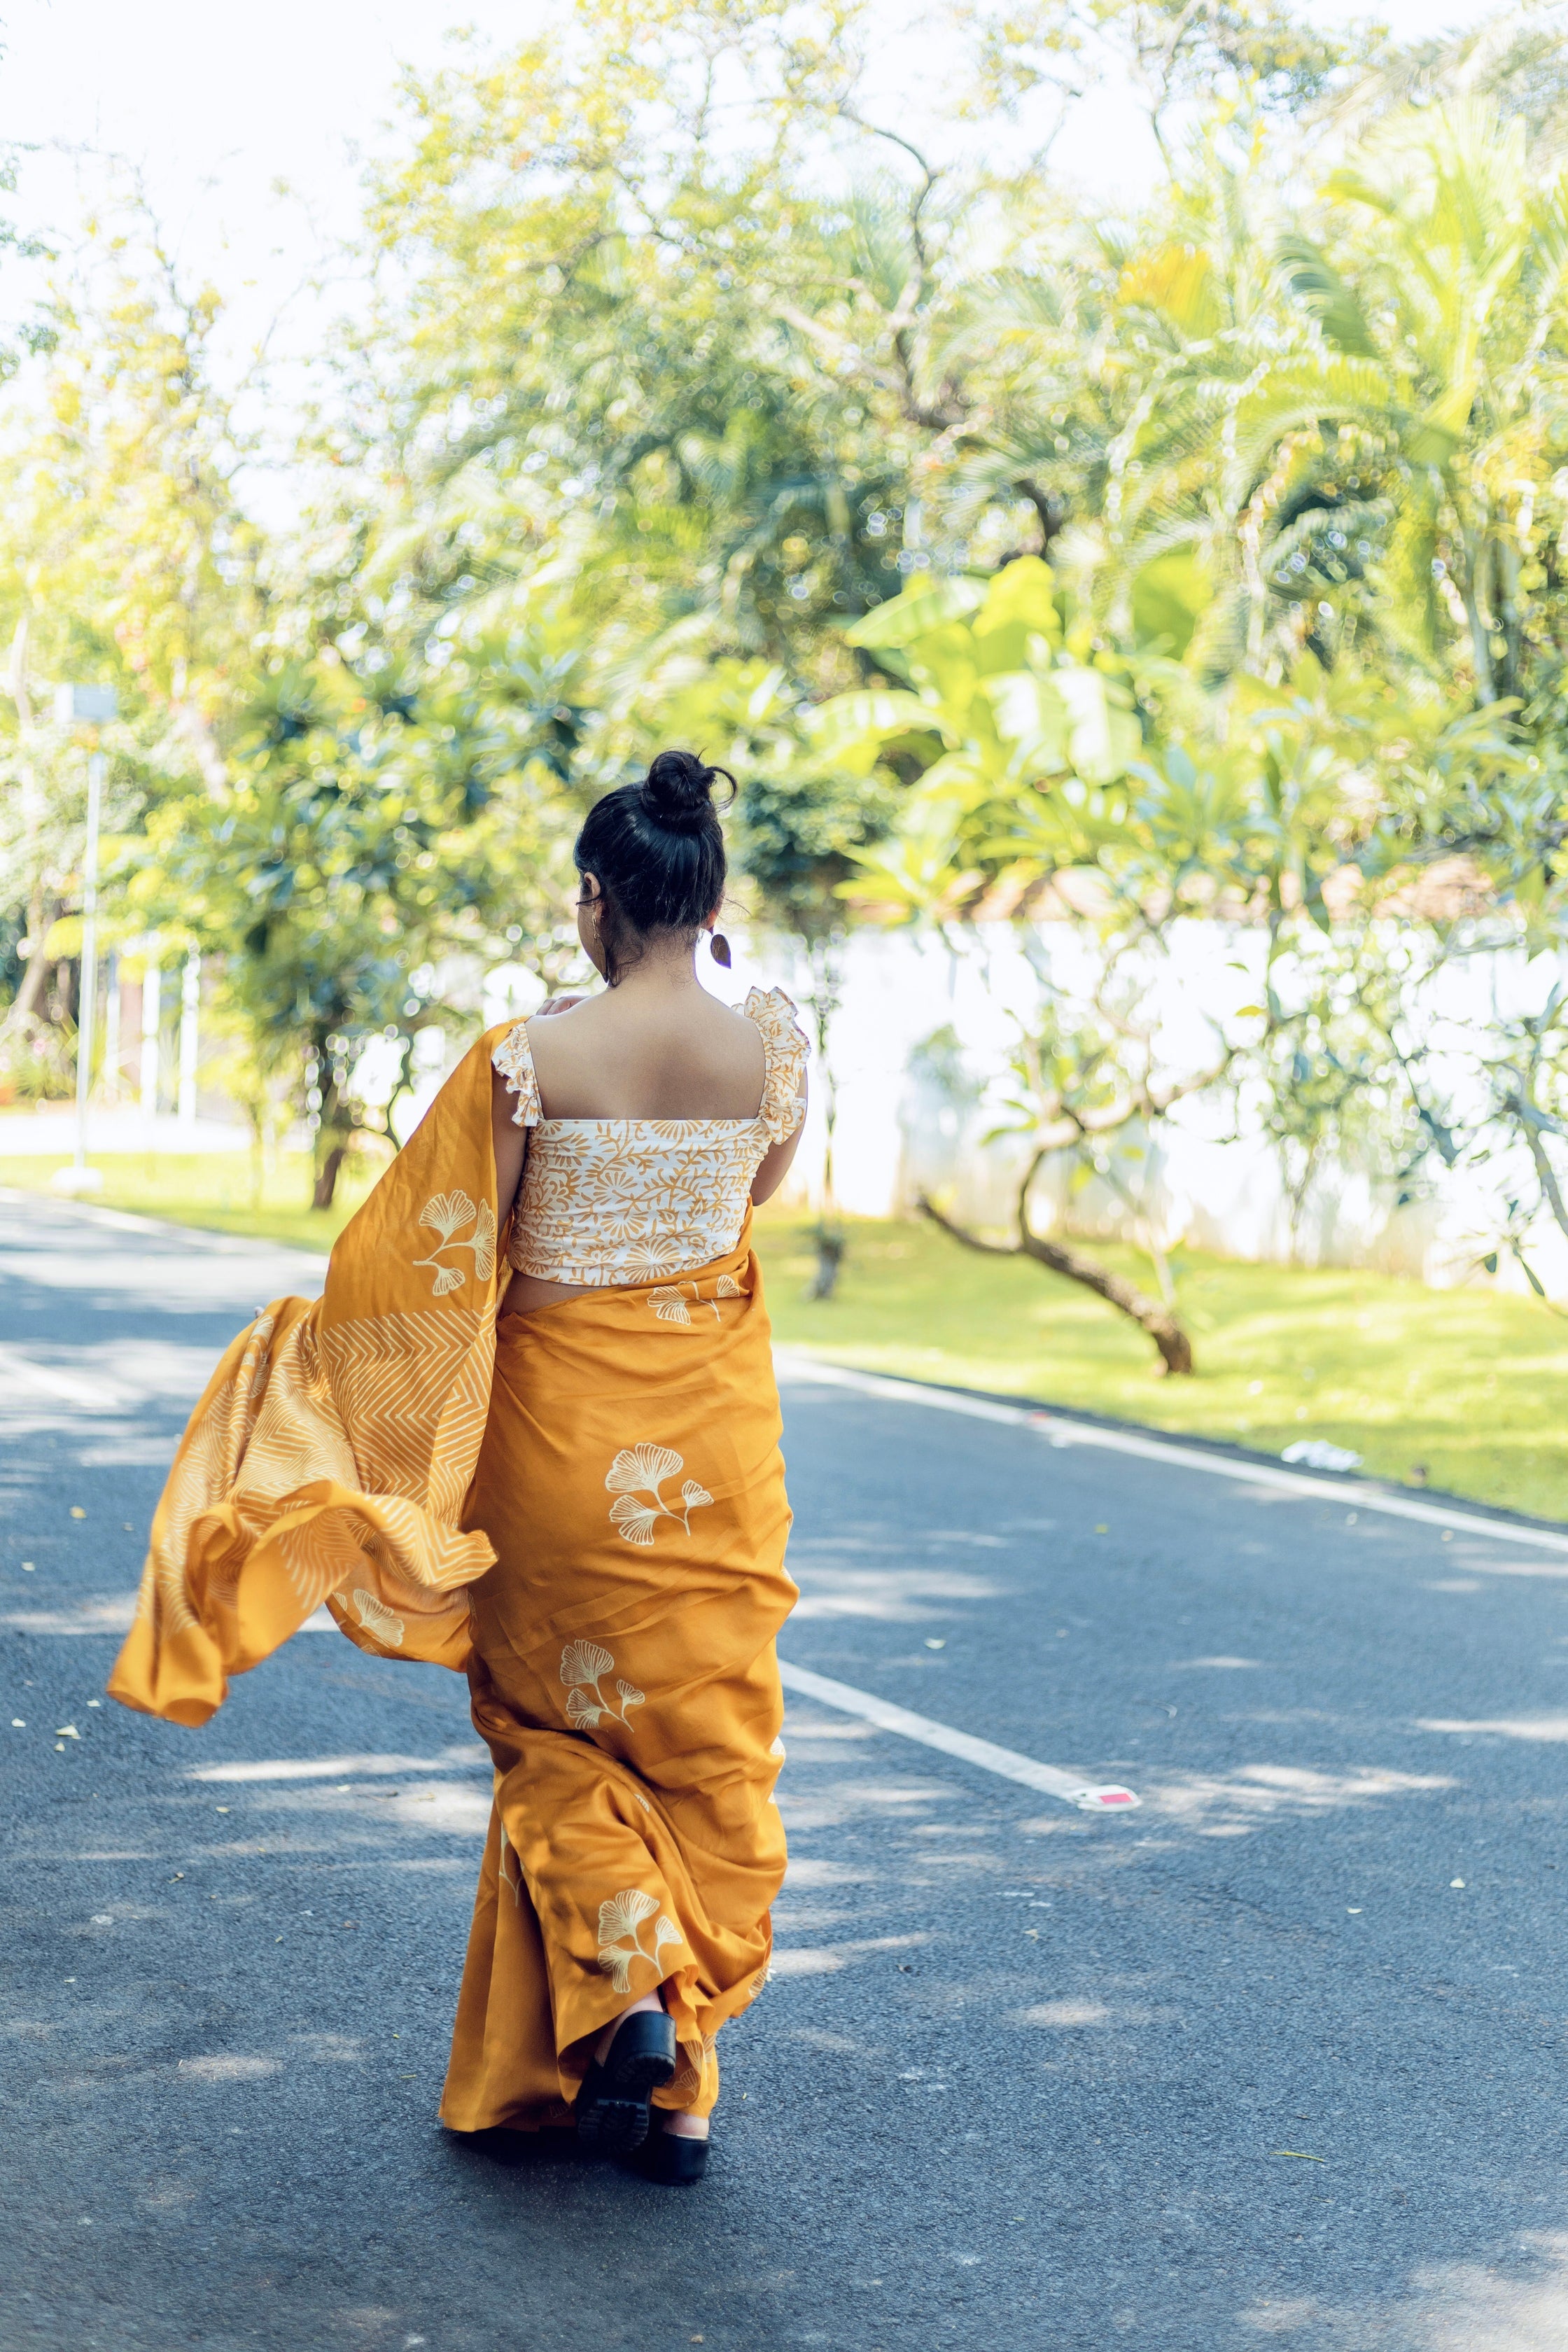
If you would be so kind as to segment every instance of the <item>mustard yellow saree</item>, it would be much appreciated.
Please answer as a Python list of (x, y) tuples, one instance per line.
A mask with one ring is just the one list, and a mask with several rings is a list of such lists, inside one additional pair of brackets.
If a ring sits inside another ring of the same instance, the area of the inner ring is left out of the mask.
[(197, 1726), (221, 1704), (228, 1681), (277, 1649), (323, 1601), (348, 1638), (375, 1655), (437, 1662), (468, 1673), (475, 1721), (495, 1760), (495, 1794), (441, 2115), (455, 2130), (567, 2122), (595, 2037), (637, 1996), (663, 1985), (681, 2063), (657, 2104), (707, 2113), (718, 2094), (714, 2036), (756, 1995), (770, 1953), (769, 1907), (784, 1869), (784, 1832), (772, 1800), (783, 1708), (773, 1639), (795, 1596), (783, 1562), (788, 1527), (769, 1328), (748, 1227), (732, 1252), (687, 1277), (599, 1292), (500, 1320), (489, 1058), (500, 1030), (478, 1043), (333, 1250), (321, 1300), (278, 1300), (230, 1346), (190, 1421), (156, 1514), (136, 1619), (108, 1685), (125, 1705)]

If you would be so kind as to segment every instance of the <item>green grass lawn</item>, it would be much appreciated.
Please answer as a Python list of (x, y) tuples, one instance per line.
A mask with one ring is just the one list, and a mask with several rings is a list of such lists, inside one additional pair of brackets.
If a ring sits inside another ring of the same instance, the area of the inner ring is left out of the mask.
[[(1440, 1292), (1371, 1274), (1261, 1266), (1184, 1253), (1178, 1293), (1198, 1361), (1194, 1379), (1155, 1378), (1156, 1351), (1134, 1326), (1076, 1286), (1033, 1265), (977, 1257), (923, 1224), (855, 1223), (838, 1297), (820, 1305), (804, 1297), (814, 1262), (808, 1220), (775, 1218), (760, 1225), (775, 1334), (846, 1365), (1047, 1402), (1277, 1453), (1301, 1436), (1322, 1437), (1359, 1452), (1369, 1473), (1464, 1494), (1529, 1513), (1568, 1519), (1568, 1327), (1534, 1302), (1475, 1288)], [(1149, 1265), (1131, 1251), (1104, 1249), (1102, 1256), (1152, 1288)]]
[[(383, 1165), (383, 1156), (351, 1160), (339, 1183), (333, 1209), (323, 1213), (310, 1209), (310, 1171), (307, 1154), (282, 1152), (265, 1177), (247, 1155), (116, 1154), (92, 1155), (89, 1162), (104, 1176), (102, 1192), (82, 1197), (88, 1204), (114, 1208), (208, 1229), (273, 1240), (324, 1253), (371, 1188)], [(47, 1192), (55, 1170), (70, 1165), (69, 1152), (54, 1158), (0, 1157), (0, 1187)]]
[[(1440, 1292), (1369, 1274), (1289, 1269), (1189, 1255), (1181, 1264), (1180, 1298), (1199, 1360), (1194, 1380), (1157, 1379), (1153, 1347), (1124, 1318), (1077, 1287), (1033, 1265), (976, 1257), (925, 1225), (854, 1220), (838, 1297), (814, 1304), (804, 1296), (814, 1263), (808, 1218), (773, 1210), (758, 1217), (757, 1236), (777, 1337), (847, 1365), (1040, 1401), (1277, 1452), (1299, 1436), (1321, 1436), (1361, 1453), (1369, 1472), (1406, 1482), (1423, 1469), (1431, 1486), (1568, 1520), (1568, 1326), (1532, 1301), (1477, 1289)], [(309, 1211), (307, 1161), (286, 1154), (258, 1196), (253, 1168), (245, 1157), (104, 1157), (101, 1203), (182, 1223), (325, 1250), (370, 1184), (374, 1162), (352, 1170), (332, 1212)], [(0, 1185), (45, 1190), (57, 1160), (0, 1159)], [(1149, 1267), (1131, 1251), (1106, 1250), (1105, 1256), (1148, 1286)]]

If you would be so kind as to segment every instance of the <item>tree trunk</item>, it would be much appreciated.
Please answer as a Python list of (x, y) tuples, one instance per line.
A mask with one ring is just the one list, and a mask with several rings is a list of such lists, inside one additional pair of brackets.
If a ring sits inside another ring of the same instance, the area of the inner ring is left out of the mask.
[(1467, 576), (1462, 585), (1462, 598), (1470, 636), (1477, 699), (1487, 706), (1497, 699), (1488, 625), (1481, 614), (1479, 603), (1480, 588), (1476, 535), (1468, 529), (1463, 531)]
[(340, 1140), (330, 1147), (321, 1162), (314, 1182), (311, 1205), (315, 1210), (326, 1210), (332, 1207), (336, 1182), (347, 1152), (347, 1143)]
[(1289, 1223), (1290, 1265), (1300, 1265), (1300, 1230), (1306, 1202), (1315, 1172), (1317, 1151), (1313, 1149), (1305, 1150), (1301, 1173), (1293, 1184), (1287, 1175), (1286, 1185)]
[(207, 719), (195, 702), (178, 698), (169, 704), (175, 726), (189, 746), (211, 799), (218, 803), (228, 800), (228, 776), (226, 765)]
[[(26, 847), (30, 863), (39, 828), (41, 799), (28, 749), (35, 722), (27, 678), (30, 616), (25, 610), (16, 625), (10, 653), (9, 687), (16, 709), (24, 753), (21, 783), (21, 807)], [(43, 993), (48, 969), (42, 952), (42, 942), (48, 928), (45, 893), (41, 882), (35, 882), (28, 906), (28, 932), (33, 943), (18, 992), (0, 1027), (25, 1029), (32, 1021), (42, 1018)]]
[(824, 1223), (817, 1226), (814, 1236), (817, 1252), (816, 1270), (807, 1293), (808, 1299), (824, 1302), (834, 1297), (847, 1240), (841, 1230)]
[(42, 898), (35, 898), (28, 917), (29, 933), (33, 943), (18, 991), (5, 1017), (4, 1028), (21, 1027), (39, 1013), (48, 966), (42, 951), (42, 940), (47, 927)]
[(1545, 1148), (1543, 1137), (1537, 1121), (1529, 1115), (1521, 1097), (1514, 1097), (1504, 1105), (1504, 1108), (1513, 1113), (1531, 1155), (1543, 1196), (1560, 1230), (1568, 1236), (1568, 1209)]
[(835, 1176), (837, 1083), (829, 1049), (832, 1020), (841, 1005), (842, 985), (837, 946), (833, 937), (816, 937), (807, 941), (813, 985), (812, 1008), (816, 1037), (816, 1068), (821, 1078), (826, 1135), (821, 1189), (822, 1214), (815, 1233), (818, 1265), (806, 1296), (814, 1301), (826, 1301), (834, 1298), (848, 1239), (837, 1221)]
[(1053, 493), (1047, 491), (1033, 477), (1017, 478), (1013, 487), (1035, 510), (1041, 534), (1040, 557), (1048, 562), (1054, 542), (1064, 528), (1068, 514), (1065, 504)]
[(949, 1235), (977, 1253), (1012, 1257), (1026, 1256), (1090, 1290), (1139, 1325), (1152, 1340), (1159, 1352), (1163, 1374), (1190, 1376), (1195, 1369), (1191, 1342), (1173, 1312), (1110, 1270), (1064, 1244), (1041, 1238), (1029, 1230), (1020, 1209), (1020, 1238), (1015, 1245), (985, 1243), (944, 1215), (923, 1193), (917, 1199), (920, 1211)]

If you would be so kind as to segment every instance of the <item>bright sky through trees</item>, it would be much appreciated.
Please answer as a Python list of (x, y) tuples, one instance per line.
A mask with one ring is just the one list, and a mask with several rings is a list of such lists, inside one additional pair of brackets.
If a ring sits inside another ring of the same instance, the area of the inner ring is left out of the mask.
[[(399, 63), (427, 68), (441, 60), (452, 33), (469, 25), (486, 43), (514, 43), (549, 19), (551, 9), (530, 0), (270, 0), (264, 10), (220, 8), (198, 0), (10, 0), (0, 36), (0, 137), (37, 150), (23, 164), (19, 207), (24, 223), (73, 226), (94, 174), (71, 162), (68, 151), (89, 149), (120, 155), (144, 171), (149, 194), (193, 262), (209, 268), (229, 299), (253, 280), (257, 295), (237, 312), (247, 332), (267, 322), (278, 302), (312, 268), (328, 239), (352, 232), (357, 214), (358, 151), (372, 143), (393, 105)], [(1110, 88), (1089, 100), (1056, 151), (1059, 169), (1094, 183), (1152, 168), (1148, 135), (1124, 95)], [(1405, 38), (1475, 22), (1486, 12), (1479, 0), (1390, 0), (1367, 10), (1336, 3), (1313, 13), (1325, 21), (1373, 14)], [(902, 29), (888, 48), (888, 88), (918, 107), (921, 90), (942, 87), (942, 36)], [(919, 12), (902, 4), (889, 11), (903, 29)], [(272, 193), (279, 180), (295, 191), (291, 201)]]
[[(563, 14), (550, 0), (269, 0), (265, 11), (216, 8), (201, 0), (13, 0), (0, 24), (0, 142), (19, 144), (17, 226), (69, 246), (115, 176), (110, 157), (134, 171), (188, 284), (211, 281), (225, 302), (210, 355), (220, 379), (237, 384), (263, 341), (268, 352), (268, 410), (275, 424), (289, 415), (334, 320), (357, 306), (340, 250), (359, 226), (363, 161), (383, 147), (404, 67), (426, 73), (444, 62), (466, 31), (488, 48), (514, 45)], [(885, 0), (889, 37), (873, 70), (883, 119), (926, 142), (932, 154), (1001, 152), (1011, 136), (1022, 162), (1031, 137), (991, 120), (963, 131), (937, 110), (950, 91), (952, 29), (927, 21), (909, 0)], [(1131, 92), (1112, 79), (1079, 101), (1051, 149), (1055, 173), (1101, 197), (1141, 197), (1160, 173), (1154, 143)], [(1486, 0), (1388, 0), (1376, 10), (1334, 0), (1315, 13), (1325, 23), (1374, 15), (1402, 38), (1473, 24), (1488, 13)], [(270, 463), (247, 468), (237, 488), (247, 510), (272, 528), (287, 527), (298, 503), (297, 481), (276, 434), (256, 417), (272, 447)], [(10, 264), (0, 299), (0, 328), (13, 324), (44, 286), (44, 268)]]

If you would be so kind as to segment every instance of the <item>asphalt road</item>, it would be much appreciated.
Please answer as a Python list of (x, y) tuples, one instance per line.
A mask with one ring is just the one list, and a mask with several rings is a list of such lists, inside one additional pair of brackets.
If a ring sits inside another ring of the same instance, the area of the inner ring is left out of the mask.
[(309, 1261), (0, 1195), (0, 1752), (6, 1758), (0, 2273), (3, 2351), (668, 2352), (697, 2343), (721, 2352), (1210, 2352), (1264, 2340), (1413, 2352), (1554, 2352), (1568, 2344), (1563, 1834), (1568, 1714), (1568, 1556), (1173, 1466), (1048, 1444), (1037, 1433), (796, 1379), (785, 1390), (800, 1607), (782, 1645), (795, 1663), (1032, 1757), (1137, 1789), (1137, 1812), (1092, 1817), (817, 1704), (792, 1704), (782, 1797), (793, 1844), (773, 1983), (725, 2040), (728, 2070), (709, 2180), (686, 2194), (562, 2158), (510, 2161), (448, 2138), (434, 2116), (488, 1801), (485, 1766), (454, 1676), (367, 1660), (333, 1634), (303, 1634), (196, 1735), (99, 1705), (169, 1450), (218, 1347), (266, 1295), (310, 1286)]

